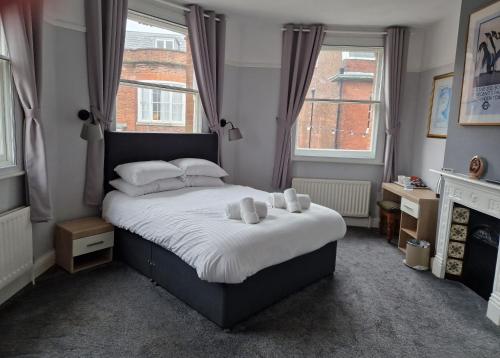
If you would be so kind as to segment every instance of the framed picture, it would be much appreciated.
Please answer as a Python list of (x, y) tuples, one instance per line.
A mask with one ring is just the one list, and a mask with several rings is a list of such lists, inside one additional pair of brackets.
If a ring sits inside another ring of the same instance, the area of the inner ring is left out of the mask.
[(433, 80), (433, 85), (432, 94), (429, 113), (427, 137), (442, 138), (447, 138), (447, 132), (449, 119), (451, 98), (452, 94), (452, 89), (453, 73), (447, 73), (439, 76), (435, 76)]
[(463, 125), (500, 125), (500, 1), (495, 2), (475, 12), (470, 15), (463, 82), (460, 109), (459, 123)]

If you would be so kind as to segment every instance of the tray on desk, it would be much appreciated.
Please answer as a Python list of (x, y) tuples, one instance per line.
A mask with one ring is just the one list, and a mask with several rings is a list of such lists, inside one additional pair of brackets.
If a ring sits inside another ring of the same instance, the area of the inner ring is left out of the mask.
[[(427, 186), (419, 186), (419, 187), (411, 185), (413, 186), (409, 189), (431, 189)], [(398, 185), (404, 188), (406, 187), (402, 184), (396, 181), (393, 182), (393, 183)]]

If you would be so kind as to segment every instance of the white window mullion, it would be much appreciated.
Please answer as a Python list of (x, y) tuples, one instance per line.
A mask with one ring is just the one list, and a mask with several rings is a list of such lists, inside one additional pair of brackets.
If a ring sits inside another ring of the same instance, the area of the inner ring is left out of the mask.
[(139, 103), (138, 108), (138, 122), (151, 122), (153, 118), (152, 100), (152, 89), (138, 88), (138, 99)]

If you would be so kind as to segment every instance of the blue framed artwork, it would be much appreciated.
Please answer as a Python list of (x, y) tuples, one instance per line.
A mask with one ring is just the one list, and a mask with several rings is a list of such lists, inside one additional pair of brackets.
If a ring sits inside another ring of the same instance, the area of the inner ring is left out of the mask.
[(446, 138), (448, 126), (452, 93), (453, 73), (448, 73), (434, 77), (428, 124), (428, 130), (427, 137), (440, 138)]
[(463, 83), (460, 109), (459, 124), (464, 125), (500, 125), (500, 1), (496, 2), (480, 9), (470, 15)]

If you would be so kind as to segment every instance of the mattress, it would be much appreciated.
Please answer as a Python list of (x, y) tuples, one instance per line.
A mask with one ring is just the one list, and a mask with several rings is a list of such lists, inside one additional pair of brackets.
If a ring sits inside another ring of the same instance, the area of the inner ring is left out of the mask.
[(225, 185), (221, 187), (194, 187), (151, 194), (138, 197), (130, 197), (118, 191), (112, 191), (107, 194), (103, 203), (103, 217), (115, 226), (128, 230), (171, 251), (196, 270), (200, 279), (210, 282), (231, 283), (241, 283), (248, 277), (267, 267), (275, 265), (316, 250), (331, 242), (344, 237), (346, 230), (346, 224), (340, 214), (328, 208), (313, 204), (310, 209), (300, 213), (290, 213), (282, 209), (269, 208), (267, 218), (254, 225), (245, 224), (241, 221), (227, 219), (224, 212), (226, 204), (237, 201), (244, 197), (252, 197), (256, 200), (266, 201), (269, 193), (248, 187), (235, 185)]

